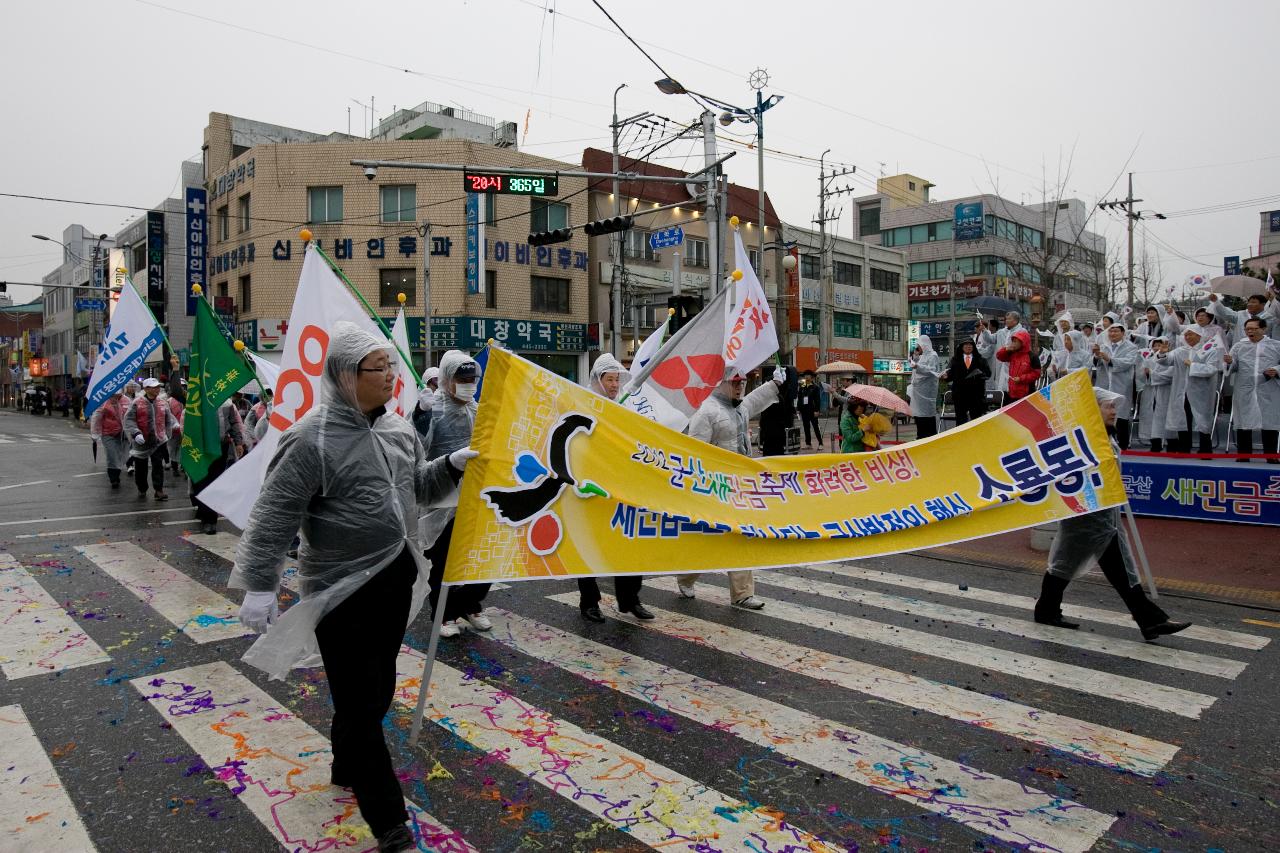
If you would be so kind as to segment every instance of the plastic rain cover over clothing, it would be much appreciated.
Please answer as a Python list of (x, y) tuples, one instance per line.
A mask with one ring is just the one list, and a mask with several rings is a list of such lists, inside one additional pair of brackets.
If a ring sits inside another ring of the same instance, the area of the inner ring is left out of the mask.
[[(437, 460), (456, 450), (469, 446), (478, 405), (474, 399), (461, 403), (447, 391), (454, 387), (454, 377), (459, 367), (465, 363), (474, 363), (472, 357), (460, 350), (449, 350), (442, 356), (439, 368), (438, 389), (433, 404), (430, 428), (425, 444), (426, 459)], [(418, 533), (423, 548), (430, 548), (456, 513), (457, 494), (455, 490), (435, 508), (427, 511), (418, 521)], [(476, 365), (478, 378), (481, 369)]]
[(1066, 375), (1073, 370), (1083, 368), (1090, 368), (1093, 358), (1083, 332), (1072, 330), (1065, 334), (1071, 340), (1072, 350), (1067, 350), (1065, 346), (1054, 351), (1052, 359), (1052, 366), (1055, 377), (1060, 378)]
[(746, 395), (738, 405), (734, 406), (731, 396), (732, 389), (728, 381), (722, 382), (717, 388), (701, 405), (690, 420), (687, 431), (688, 436), (739, 454), (749, 456), (748, 423), (765, 409), (779, 401), (780, 391), (778, 383), (770, 380)]
[(607, 373), (620, 373), (620, 388), (625, 388), (631, 380), (632, 374), (610, 353), (601, 353), (591, 368), (588, 386), (591, 391), (601, 396), (606, 396), (600, 377)]
[(1120, 395), (1121, 399), (1117, 403), (1118, 418), (1126, 420), (1132, 419), (1132, 399), (1136, 368), (1140, 359), (1139, 351), (1136, 346), (1124, 338), (1117, 342), (1108, 341), (1100, 345), (1101, 351), (1109, 355), (1110, 360), (1098, 358), (1096, 362), (1096, 381), (1098, 385)]
[(1156, 353), (1144, 357), (1144, 372), (1148, 374), (1146, 377), (1147, 387), (1141, 395), (1141, 411), (1139, 419), (1139, 438), (1144, 440), (1177, 438), (1176, 431), (1171, 432), (1167, 426), (1170, 397), (1174, 366), (1168, 359), (1160, 359)]
[(920, 356), (914, 360), (909, 392), (912, 415), (916, 417), (933, 417), (937, 415), (937, 402), (939, 379), (943, 369), (938, 356), (934, 350), (929, 337), (923, 334), (918, 337), (918, 343), (922, 351)]
[(1280, 378), (1266, 376), (1265, 370), (1280, 368), (1280, 342), (1264, 337), (1256, 344), (1246, 338), (1236, 343), (1231, 350), (1232, 362), (1227, 371), (1236, 373), (1233, 407), (1233, 428), (1242, 430), (1275, 429), (1280, 422)]
[[(1117, 538), (1130, 586), (1139, 585), (1139, 575), (1128, 540), (1121, 527), (1121, 507), (1118, 506), (1082, 515), (1070, 516), (1061, 520), (1048, 557), (1048, 570), (1050, 574), (1069, 581), (1084, 573), (1092, 563), (1103, 555), (1113, 538)], [(1124, 396), (1095, 386), (1095, 396), (1100, 404), (1110, 401), (1120, 404)], [(1112, 452), (1120, 459), (1121, 450), (1112, 438)]]
[(1190, 404), (1192, 415), (1191, 431), (1198, 433), (1211, 433), (1216, 419), (1215, 403), (1220, 384), (1220, 374), (1223, 364), (1223, 348), (1217, 338), (1207, 342), (1203, 339), (1193, 347), (1189, 343), (1171, 351), (1165, 358), (1174, 364), (1166, 425), (1169, 430), (1176, 432), (1187, 429), (1183, 400)]
[(320, 620), (408, 547), (419, 566), (409, 618), (412, 622), (426, 596), (428, 569), (411, 535), (419, 504), (454, 493), (456, 487), (443, 459), (428, 463), (413, 428), (402, 418), (383, 413), (372, 424), (356, 403), (357, 368), (363, 357), (391, 346), (350, 323), (340, 322), (334, 326), (322, 378), (322, 401), (282, 435), (237, 550), (236, 560), (228, 586), (253, 591), (275, 591), (285, 555), (297, 531), (302, 531), (298, 565), (303, 600), (288, 610), (242, 657), (277, 680), (318, 651), (314, 631)]

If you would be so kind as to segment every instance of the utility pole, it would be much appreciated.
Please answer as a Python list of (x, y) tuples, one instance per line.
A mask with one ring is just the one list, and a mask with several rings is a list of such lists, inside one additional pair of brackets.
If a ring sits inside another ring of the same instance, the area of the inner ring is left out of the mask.
[[(705, 173), (706, 189), (706, 198), (705, 202), (710, 260), (712, 295), (717, 294), (723, 285), (723, 242), (720, 221), (719, 186), (719, 167), (709, 170)], [(709, 110), (705, 110), (701, 115), (704, 144), (704, 164), (709, 167), (716, 162), (715, 115)]]
[[(612, 246), (611, 295), (612, 322), (611, 349), (613, 356), (617, 359), (621, 359), (622, 302), (621, 297), (621, 278), (619, 267), (622, 245), (622, 233), (617, 231), (610, 239)], [(614, 174), (612, 181), (613, 212), (614, 218), (621, 215), (620, 185), (617, 176), (619, 169), (619, 125), (617, 109), (617, 93), (628, 84), (623, 83), (616, 88), (614, 94), (614, 106), (611, 125), (612, 133), (612, 170)]]
[[(431, 252), (431, 226), (429, 220), (424, 220), (420, 230), (422, 241), (423, 273), (423, 307), (424, 329), (423, 337), (424, 345), (424, 371), (432, 366), (432, 347), (431, 338), (432, 330), (430, 260)], [(412, 357), (409, 352), (407, 356)]]
[(819, 269), (820, 289), (819, 322), (819, 348), (818, 358), (819, 366), (827, 362), (833, 333), (832, 307), (834, 300), (833, 266), (827, 257), (833, 246), (828, 246), (826, 235), (826, 222), (839, 220), (840, 212), (828, 216), (826, 201), (829, 196), (851, 193), (854, 188), (847, 186), (834, 191), (829, 189), (831, 181), (855, 171), (853, 167), (827, 174), (825, 170), (825, 155), (831, 151), (827, 149), (820, 158), (819, 199), (819, 215), (817, 219), (820, 236)]
[[(1150, 211), (1134, 211), (1134, 204), (1144, 200), (1133, 197), (1133, 174), (1131, 171), (1128, 175), (1128, 192), (1126, 198), (1102, 202), (1098, 204), (1099, 209), (1122, 210), (1127, 220), (1127, 236), (1128, 250), (1127, 273), (1126, 304), (1133, 305), (1135, 297), (1134, 282), (1134, 223), (1142, 219)], [(1151, 215), (1157, 219), (1166, 219), (1165, 214), (1155, 213)]]

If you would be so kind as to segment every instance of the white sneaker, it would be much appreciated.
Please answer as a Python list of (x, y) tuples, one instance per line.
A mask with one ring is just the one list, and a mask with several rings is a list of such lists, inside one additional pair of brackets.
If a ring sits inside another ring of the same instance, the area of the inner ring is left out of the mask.
[(745, 609), (754, 610), (760, 610), (765, 606), (765, 602), (753, 595), (751, 595), (733, 602), (733, 606)]
[(678, 581), (677, 585), (679, 596), (684, 599), (693, 599), (696, 597), (693, 583), (687, 584)]
[(493, 626), (491, 620), (486, 616), (481, 613), (467, 615), (463, 617), (472, 628), (477, 631), (483, 632), (491, 630)]
[(456, 637), (460, 635), (462, 630), (456, 621), (443, 622), (440, 631), (440, 637)]

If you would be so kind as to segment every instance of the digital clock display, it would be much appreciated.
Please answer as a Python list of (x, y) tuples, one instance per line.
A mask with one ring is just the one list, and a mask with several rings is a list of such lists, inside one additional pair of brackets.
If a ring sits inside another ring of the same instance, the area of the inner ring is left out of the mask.
[(558, 196), (558, 178), (553, 175), (511, 175), (480, 172), (464, 172), (464, 191), (475, 193), (490, 193), (541, 196)]

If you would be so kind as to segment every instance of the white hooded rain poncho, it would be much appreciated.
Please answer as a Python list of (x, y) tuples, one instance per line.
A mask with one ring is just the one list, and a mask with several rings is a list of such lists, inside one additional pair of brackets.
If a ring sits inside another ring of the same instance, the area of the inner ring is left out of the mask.
[(383, 414), (371, 422), (358, 406), (356, 392), (359, 363), (369, 354), (392, 346), (346, 321), (334, 325), (323, 371), (321, 402), (282, 435), (238, 548), (228, 586), (251, 591), (276, 591), (285, 555), (296, 533), (301, 532), (298, 567), (303, 600), (288, 610), (247, 652), (243, 659), (278, 679), (318, 650), (314, 632), (319, 621), (407, 548), (419, 565), (409, 620), (416, 616), (427, 591), (427, 568), (412, 537), (419, 504), (456, 494), (456, 485), (443, 457), (429, 463), (413, 428), (402, 418)]
[(610, 353), (601, 353), (591, 368), (588, 385), (589, 389), (596, 394), (607, 397), (601, 381), (602, 376), (609, 373), (620, 373), (620, 387), (625, 388), (631, 380), (631, 373)]
[(933, 348), (929, 336), (921, 334), (917, 340), (922, 352), (914, 361), (909, 389), (911, 413), (914, 417), (936, 417), (939, 379), (943, 370), (939, 357)]
[[(1163, 440), (1177, 438), (1176, 431), (1171, 432), (1168, 427), (1168, 413), (1174, 369), (1172, 362), (1154, 352), (1144, 358), (1142, 369), (1145, 375), (1147, 387), (1141, 397), (1141, 411), (1139, 417), (1139, 438), (1148, 441), (1155, 439)], [(1168, 340), (1162, 337), (1152, 338), (1152, 343)]]
[(1280, 374), (1280, 342), (1264, 336), (1256, 345), (1245, 336), (1231, 348), (1232, 362), (1226, 370), (1236, 375), (1233, 402), (1233, 428), (1238, 430), (1275, 429), (1280, 428), (1280, 378), (1266, 375), (1270, 368)]
[(1134, 380), (1136, 368), (1140, 359), (1138, 347), (1122, 336), (1121, 340), (1115, 342), (1108, 340), (1100, 344), (1100, 351), (1109, 355), (1109, 360), (1098, 357), (1096, 365), (1096, 385), (1118, 394), (1122, 397), (1117, 403), (1118, 418), (1125, 420), (1132, 420)]
[[(1190, 431), (1197, 433), (1212, 433), (1216, 419), (1216, 404), (1224, 351), (1220, 338), (1206, 339), (1199, 338), (1199, 328), (1188, 327), (1183, 333), (1185, 343), (1165, 356), (1174, 365), (1166, 425), (1174, 433), (1187, 430), (1183, 400), (1190, 404), (1192, 416)], [(1190, 338), (1197, 338), (1196, 344), (1192, 344)]]
[(1070, 340), (1072, 349), (1068, 350), (1065, 343), (1062, 348), (1054, 351), (1052, 365), (1055, 378), (1061, 378), (1073, 370), (1083, 368), (1088, 369), (1092, 364), (1092, 354), (1082, 332), (1071, 330), (1063, 336), (1064, 340)]
[[(478, 404), (473, 398), (461, 403), (444, 389), (453, 385), (458, 368), (465, 363), (475, 362), (471, 356), (459, 350), (448, 350), (441, 358), (438, 378), (439, 388), (434, 398), (429, 435), (424, 443), (427, 460), (436, 460), (470, 444)], [(419, 521), (419, 536), (424, 548), (431, 548), (456, 513), (457, 497), (456, 491), (437, 507), (428, 511)], [(482, 373), (477, 364), (477, 380)]]
[[(1114, 507), (1082, 515), (1070, 516), (1061, 520), (1048, 557), (1048, 573), (1069, 582), (1086, 571), (1106, 550), (1113, 538), (1118, 537), (1118, 544), (1124, 563), (1130, 586), (1139, 584), (1139, 574), (1127, 538), (1121, 531), (1121, 507)], [(1120, 404), (1122, 395), (1095, 386), (1094, 391), (1099, 405)], [(1121, 451), (1112, 437), (1112, 449), (1119, 461)]]

